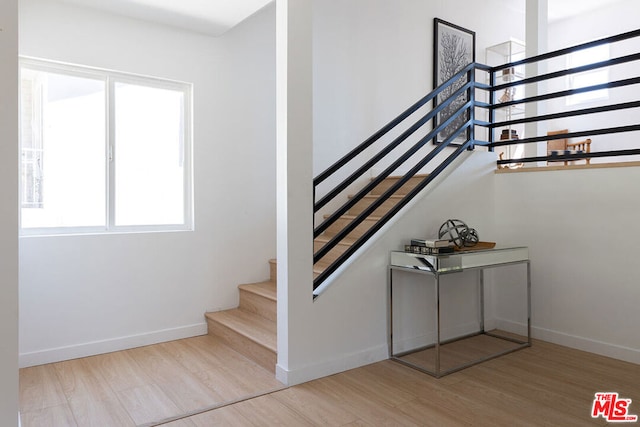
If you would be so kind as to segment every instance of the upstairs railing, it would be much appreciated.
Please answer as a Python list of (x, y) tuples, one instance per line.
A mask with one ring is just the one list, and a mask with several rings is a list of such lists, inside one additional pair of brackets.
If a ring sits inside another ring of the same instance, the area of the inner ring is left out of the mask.
[[(629, 77), (587, 87), (543, 93), (538, 90), (536, 95), (500, 102), (496, 100), (498, 94), (506, 89), (540, 84), (551, 80), (639, 61), (640, 53), (634, 53), (595, 63), (538, 75), (526, 76), (521, 80), (497, 84), (496, 75), (510, 69), (562, 57), (597, 46), (640, 38), (640, 29), (573, 47), (494, 67), (474, 63), (469, 65), (417, 102), (314, 179), (314, 195), (320, 185), (341, 176), (345, 176), (314, 203), (314, 216), (340, 197), (344, 200), (344, 191), (367, 175), (374, 166), (390, 162), (381, 172), (347, 201), (334, 210), (317, 227), (314, 220), (314, 238), (318, 237), (359, 202), (386, 178), (399, 169), (409, 169), (402, 177), (314, 253), (314, 265), (320, 261), (413, 177), (423, 170), (428, 170), (429, 174), (329, 265), (314, 280), (314, 291), (410, 201), (466, 150), (480, 145), (492, 149), (520, 144), (534, 144), (553, 140), (640, 131), (640, 119), (618, 126), (581, 130), (551, 135), (537, 135), (519, 139), (496, 140), (496, 131), (502, 128), (574, 117), (640, 108), (640, 101), (635, 100), (553, 113), (502, 120), (496, 119), (502, 109), (547, 101), (600, 90), (629, 87), (640, 83), (638, 72)], [(580, 160), (602, 157), (640, 155), (640, 148), (549, 155), (497, 160), (498, 166), (519, 163)], [(423, 155), (423, 148), (446, 129), (449, 136)], [(384, 137), (388, 137), (404, 126), (404, 130), (372, 155), (367, 153), (378, 146)], [(455, 149), (442, 161), (433, 166), (434, 159), (455, 141)], [(434, 127), (430, 125), (434, 118), (453, 107), (455, 111)], [(450, 129), (459, 117), (464, 117), (464, 123), (451, 133)], [(418, 140), (406, 150), (403, 143), (411, 137)], [(438, 100), (437, 106), (431, 109), (426, 108), (434, 99)], [(445, 99), (439, 99), (444, 93), (453, 92)], [(476, 70), (484, 83), (476, 81)], [(463, 85), (459, 87), (460, 79), (464, 79)], [(356, 160), (366, 156), (359, 164)], [(423, 108), (429, 111), (420, 115)], [(478, 127), (487, 131), (476, 131)]]
[[(619, 113), (617, 117), (606, 116), (606, 121), (614, 126), (580, 129), (559, 133), (529, 136), (522, 139), (497, 140), (495, 130), (527, 124), (553, 123), (557, 130), (571, 127), (564, 119), (588, 116), (590, 123), (610, 112), (622, 112), (640, 107), (640, 103), (633, 91), (625, 91), (631, 95), (631, 99), (623, 100), (624, 96), (616, 96), (615, 102), (610, 97), (591, 103), (600, 105), (583, 108), (577, 108), (563, 104), (558, 112), (539, 115), (526, 115), (510, 120), (497, 120), (498, 113), (506, 108), (530, 104), (547, 105), (546, 101), (567, 99), (572, 96), (610, 89), (624, 90), (640, 83), (640, 38), (640, 29), (628, 32), (495, 67), (491, 71), (492, 100), (490, 110), (489, 141), (488, 145), (491, 149), (523, 144), (534, 144), (557, 140), (567, 140), (571, 138), (587, 138), (600, 135), (608, 135), (640, 131), (640, 121), (637, 114), (626, 122)], [(531, 64), (536, 64), (549, 66), (552, 60), (566, 59), (570, 55), (599, 46), (610, 45), (627, 41), (632, 45), (624, 48), (635, 52), (607, 60), (538, 75), (528, 76), (521, 80), (497, 84), (497, 75), (505, 71)], [(521, 164), (540, 162), (574, 161), (605, 157), (631, 156), (640, 154), (640, 149), (635, 148), (621, 149), (606, 149), (592, 152), (560, 153), (550, 155), (543, 145), (540, 150), (547, 154), (498, 160), (498, 165)], [(626, 77), (584, 87), (545, 92), (539, 89), (551, 83), (555, 79), (566, 78), (597, 70), (609, 70)], [(499, 92), (513, 88), (524, 88), (528, 85), (536, 85), (538, 90), (536, 95), (505, 102), (496, 102)], [(633, 65), (622, 70), (622, 64)], [(575, 120), (571, 124), (576, 125)]]

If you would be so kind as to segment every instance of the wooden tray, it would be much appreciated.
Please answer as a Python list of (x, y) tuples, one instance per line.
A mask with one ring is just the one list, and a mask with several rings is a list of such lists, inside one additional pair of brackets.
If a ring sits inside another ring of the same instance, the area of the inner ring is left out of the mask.
[(475, 246), (459, 248), (457, 247), (456, 246), (454, 250), (457, 252), (468, 251), (482, 250), (495, 248), (496, 244), (495, 242), (491, 242), (479, 241)]

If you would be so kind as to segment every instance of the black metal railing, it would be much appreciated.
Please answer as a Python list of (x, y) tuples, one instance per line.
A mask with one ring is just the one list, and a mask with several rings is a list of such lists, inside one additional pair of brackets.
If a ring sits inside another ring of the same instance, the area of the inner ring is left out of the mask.
[[(416, 195), (434, 179), (464, 151), (474, 146), (473, 129), (478, 123), (475, 119), (475, 108), (482, 107), (489, 108), (489, 104), (476, 101), (476, 89), (489, 90), (489, 85), (478, 82), (475, 77), (476, 70), (489, 71), (490, 67), (472, 62), (430, 93), (422, 98), (393, 120), (314, 179), (314, 191), (323, 182), (351, 164), (371, 146), (400, 125), (411, 121), (412, 115), (428, 104), (462, 78), (466, 78), (466, 83), (460, 87), (445, 99), (438, 100), (437, 106), (422, 115), (389, 143), (359, 166), (350, 174), (314, 204), (314, 215), (319, 211), (389, 155), (411, 136), (421, 135), (413, 145), (395, 157), (395, 160), (346, 202), (328, 216), (321, 224), (314, 228), (314, 238), (318, 237), (359, 202), (385, 179), (400, 167), (405, 165), (424, 147), (462, 116), (467, 119), (462, 125), (410, 167), (409, 171), (338, 232), (314, 254), (314, 265), (320, 261), (414, 176), (429, 164), (440, 153), (461, 135), (469, 136), (445, 160), (438, 165), (415, 187), (397, 203), (370, 228), (321, 272), (314, 280), (314, 290), (350, 257)], [(427, 125), (445, 109), (462, 97), (466, 100), (455, 112), (441, 122), (434, 128)]]
[[(600, 62), (524, 78), (519, 81), (496, 84), (496, 74), (509, 69), (561, 57), (600, 45), (615, 43), (640, 37), (640, 30), (630, 32), (494, 67), (474, 63), (470, 64), (447, 81), (422, 98), (314, 179), (314, 200), (318, 186), (337, 176), (348, 175), (314, 203), (314, 216), (382, 161), (393, 156), (393, 162), (354, 195), (327, 216), (318, 226), (314, 226), (314, 239), (325, 232), (376, 187), (401, 166), (410, 168), (407, 172), (336, 233), (313, 254), (314, 266), (320, 262), (402, 187), (426, 167), (428, 174), (387, 212), (331, 262), (326, 264), (314, 281), (314, 291), (421, 191), (467, 149), (482, 145), (490, 150), (508, 145), (541, 143), (551, 140), (640, 131), (640, 124), (636, 123), (550, 135), (531, 136), (523, 139), (496, 140), (495, 131), (500, 128), (559, 119), (640, 108), (640, 101), (632, 101), (547, 114), (497, 121), (497, 111), (508, 107), (546, 101), (598, 90), (632, 86), (640, 83), (640, 77), (636, 76), (581, 88), (553, 92), (496, 103), (497, 92), (510, 88), (522, 87), (576, 74), (639, 61), (640, 54), (636, 53)], [(497, 160), (498, 165), (517, 163), (586, 159), (604, 157), (640, 155), (640, 149), (626, 149)], [(426, 154), (420, 155), (422, 149), (464, 114), (464, 123), (441, 143), (437, 144)], [(466, 94), (465, 102), (450, 116), (435, 126), (427, 126), (437, 116)], [(401, 126), (407, 128), (376, 152), (358, 164), (358, 160)], [(456, 140), (455, 149), (441, 162), (431, 169), (430, 163)], [(437, 98), (462, 78), (466, 78), (466, 83), (447, 98), (442, 100)], [(439, 104), (416, 119), (411, 118), (436, 98)], [(488, 73), (489, 85), (476, 81), (477, 70)], [(476, 94), (476, 90), (487, 91), (489, 102), (482, 102)], [(485, 139), (477, 139), (476, 126), (487, 129)], [(408, 150), (402, 144), (411, 137), (418, 139)], [(476, 109), (484, 109), (485, 121), (477, 119)], [(460, 135), (465, 141), (458, 144)]]
[[(563, 139), (587, 137), (640, 131), (640, 125), (636, 121), (615, 126), (588, 129), (550, 135), (539, 135), (518, 139), (497, 140), (493, 130), (531, 123), (537, 123), (582, 116), (588, 116), (640, 108), (640, 101), (634, 100), (622, 102), (605, 102), (597, 107), (571, 109), (554, 113), (531, 116), (524, 115), (516, 119), (499, 121), (495, 120), (496, 112), (511, 107), (554, 100), (596, 91), (629, 87), (640, 84), (640, 75), (635, 75), (604, 83), (572, 89), (553, 91), (506, 102), (496, 102), (497, 92), (507, 89), (548, 82), (554, 79), (571, 76), (591, 71), (609, 69), (624, 64), (637, 63), (640, 59), (640, 53), (634, 53), (590, 64), (528, 77), (518, 81), (496, 84), (496, 74), (506, 70), (560, 58), (564, 58), (577, 52), (603, 45), (609, 45), (634, 39), (640, 40), (640, 30), (632, 31), (544, 54), (494, 67), (491, 71), (491, 118), (489, 126), (489, 141), (487, 145), (490, 149), (521, 144), (531, 144)], [(640, 154), (634, 149), (623, 149), (592, 152), (583, 152), (568, 154), (561, 153), (550, 155), (519, 158), (509, 158), (498, 160), (498, 166), (516, 163), (546, 162), (564, 160), (581, 160), (595, 158), (628, 156)], [(633, 48), (640, 51), (640, 45)], [(637, 66), (633, 73), (638, 73)]]

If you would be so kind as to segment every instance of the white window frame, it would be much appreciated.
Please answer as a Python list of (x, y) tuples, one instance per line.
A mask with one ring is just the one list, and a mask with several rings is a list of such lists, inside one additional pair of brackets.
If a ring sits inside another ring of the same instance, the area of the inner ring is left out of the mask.
[[(23, 228), (20, 224), (20, 236), (29, 236), (134, 233), (184, 231), (192, 231), (194, 227), (193, 188), (193, 84), (185, 82), (78, 65), (20, 56), (20, 71), (25, 68), (46, 72), (59, 73), (73, 76), (103, 80), (105, 84), (105, 123), (106, 132), (105, 139), (106, 185), (106, 220), (104, 226), (90, 227), (79, 226), (63, 227), (35, 227)], [(153, 88), (180, 91), (184, 96), (183, 162), (184, 167), (183, 186), (183, 196), (184, 222), (180, 224), (120, 226), (115, 224), (115, 132), (115, 83), (134, 84)], [(23, 208), (20, 200), (19, 208)], [(22, 199), (22, 189), (20, 193)]]

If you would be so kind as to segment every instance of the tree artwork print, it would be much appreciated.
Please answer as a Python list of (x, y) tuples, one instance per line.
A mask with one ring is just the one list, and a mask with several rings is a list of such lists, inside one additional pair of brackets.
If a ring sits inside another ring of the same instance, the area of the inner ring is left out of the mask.
[[(434, 22), (434, 88), (444, 83), (469, 64), (475, 61), (475, 33), (436, 18)], [(442, 110), (434, 119), (434, 127), (442, 123), (457, 112), (468, 100), (468, 96), (466, 92), (456, 98), (446, 106)], [(447, 139), (469, 120), (469, 112), (466, 111), (459, 115), (438, 134), (434, 142), (441, 143)], [(463, 76), (442, 91), (434, 100), (434, 108), (445, 101), (469, 81), (467, 76)], [(461, 143), (467, 140), (469, 131), (463, 132), (454, 139), (453, 143)]]

